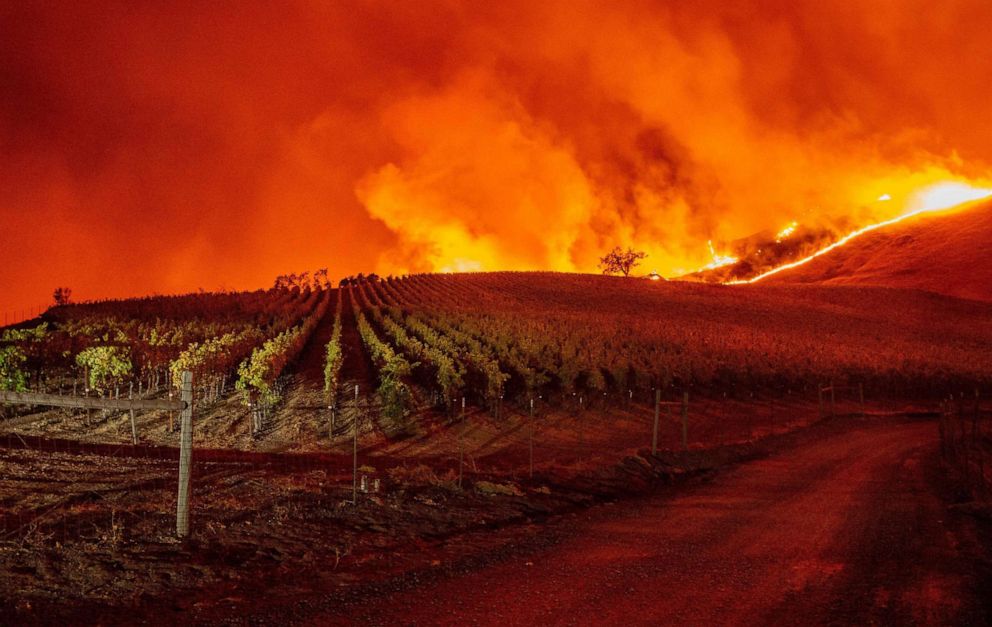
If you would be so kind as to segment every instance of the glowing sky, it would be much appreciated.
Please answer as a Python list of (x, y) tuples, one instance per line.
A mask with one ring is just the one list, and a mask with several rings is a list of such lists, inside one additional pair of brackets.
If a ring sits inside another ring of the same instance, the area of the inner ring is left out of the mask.
[(70, 285), (79, 298), (267, 285), (277, 273), (327, 266), (333, 277), (363, 271), (510, 269), (595, 270), (597, 256), (616, 245), (634, 245), (650, 253), (646, 265), (665, 273), (709, 262), (708, 244), (801, 222), (882, 219), (898, 214), (911, 190), (945, 179), (986, 179), (992, 163), (992, 126), (986, 123), (992, 87), (992, 4), (986, 1), (786, 2), (568, 2), (367, 2), (122, 3), (3, 3), (0, 20), (0, 311), (47, 302), (55, 285)]

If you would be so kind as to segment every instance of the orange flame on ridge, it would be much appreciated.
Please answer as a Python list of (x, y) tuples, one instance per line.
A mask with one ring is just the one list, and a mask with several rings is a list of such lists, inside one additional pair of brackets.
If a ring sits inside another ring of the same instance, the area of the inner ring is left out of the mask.
[[(749, 279), (728, 281), (724, 284), (732, 285), (753, 283), (786, 270), (801, 266), (841, 246), (862, 235), (898, 223), (921, 214), (939, 211), (956, 207), (971, 202), (992, 197), (992, 189), (979, 188), (963, 182), (946, 182), (934, 184), (915, 193), (908, 206), (913, 208), (897, 217), (870, 225), (852, 232), (826, 247), (798, 261), (787, 263)], [(889, 195), (885, 194), (878, 200), (889, 200)]]

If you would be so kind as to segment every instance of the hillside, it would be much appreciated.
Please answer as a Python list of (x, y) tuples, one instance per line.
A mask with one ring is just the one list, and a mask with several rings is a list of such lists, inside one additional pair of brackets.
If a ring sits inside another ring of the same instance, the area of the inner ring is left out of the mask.
[(992, 300), (992, 258), (988, 252), (992, 243), (992, 203), (984, 202), (969, 209), (951, 213), (925, 214), (854, 239), (848, 243), (803, 265), (763, 279), (762, 283), (795, 283), (841, 285), (853, 284), (922, 289), (947, 295), (987, 301)]
[[(192, 408), (180, 430), (173, 410), (145, 406), (129, 411), (20, 405), (0, 412), (0, 533), (19, 550), (0, 551), (0, 615), (27, 597), (33, 608), (127, 604), (133, 599), (171, 599), (197, 589), (199, 607), (229, 608), (233, 589), (264, 588), (238, 597), (272, 599), (271, 590), (297, 590), (319, 572), (326, 590), (400, 570), (449, 563), (432, 544), (451, 536), (489, 552), (491, 529), (650, 490), (816, 438), (881, 424), (885, 415), (934, 410), (948, 394), (988, 388), (992, 371), (992, 304), (915, 290), (862, 286), (778, 285), (714, 285), (574, 274), (508, 272), (345, 280), (340, 286), (146, 298), (56, 307), (21, 328), (0, 330), (0, 387), (89, 401), (137, 395), (140, 401), (174, 398), (181, 371), (193, 372)], [(902, 447), (919, 450), (921, 432), (936, 438), (936, 424), (894, 425), (825, 447), (792, 470), (774, 465), (789, 481), (773, 494), (800, 509), (773, 510), (770, 520), (807, 520), (807, 502), (831, 502), (831, 517), (847, 516), (835, 503), (838, 493), (862, 494), (882, 476), (903, 479)], [(192, 440), (192, 534), (202, 551), (176, 541), (178, 444), (184, 430)], [(978, 406), (959, 396), (957, 434)], [(712, 536), (712, 512), (705, 508), (702, 521), (688, 524)], [(838, 527), (845, 537), (862, 537), (846, 523)], [(749, 529), (769, 528), (763, 519), (751, 521)], [(858, 502), (851, 511), (876, 511)], [(792, 539), (808, 547), (807, 533)]]
[[(759, 396), (792, 404), (815, 401), (818, 387), (830, 381), (875, 398), (934, 399), (953, 391), (989, 384), (992, 303), (912, 290), (867, 286), (765, 285), (726, 286), (574, 274), (505, 272), (451, 275), (416, 275), (384, 280), (349, 279), (336, 289), (277, 289), (247, 293), (158, 297), (55, 307), (29, 326), (0, 333), (0, 351), (7, 361), (1, 382), (15, 389), (61, 394), (135, 394), (149, 398), (166, 397), (183, 369), (193, 371), (198, 419), (194, 445), (270, 452), (319, 450), (349, 440), (357, 411), (368, 418), (361, 426), (363, 446), (384, 454), (446, 456), (461, 446), (449, 421), (464, 408), (473, 417), (473, 455), (519, 462), (519, 432), (533, 410), (544, 417), (574, 421), (579, 414), (611, 428), (601, 434), (600, 450), (622, 451), (643, 443), (643, 418), (658, 389), (666, 402), (681, 402), (687, 392), (692, 397), (694, 424), (689, 440), (705, 444), (774, 426), (772, 411), (756, 419), (754, 406), (741, 410), (748, 420), (725, 420), (731, 403), (751, 404)], [(66, 420), (62, 411), (34, 413), (27, 409), (0, 421), (0, 435), (173, 446), (178, 438), (174, 418), (156, 410), (130, 415), (107, 413), (98, 419)], [(566, 430), (561, 457), (575, 458), (574, 432)], [(103, 363), (121, 366), (112, 373)]]

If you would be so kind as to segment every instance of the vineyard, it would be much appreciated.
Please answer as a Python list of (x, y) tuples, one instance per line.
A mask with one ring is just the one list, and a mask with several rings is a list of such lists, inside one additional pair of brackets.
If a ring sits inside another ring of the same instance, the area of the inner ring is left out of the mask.
[[(498, 273), (345, 280), (339, 289), (282, 289), (236, 294), (200, 294), (57, 307), (0, 335), (0, 387), (9, 390), (112, 397), (162, 397), (174, 394), (179, 371), (193, 372), (200, 423), (198, 444), (265, 450), (321, 450), (347, 432), (348, 416), (358, 404), (368, 410), (367, 436), (387, 448), (450, 421), (463, 398), (469, 412), (497, 425), (529, 412), (532, 402), (547, 415), (624, 411), (634, 405), (650, 405), (658, 389), (663, 401), (676, 401), (689, 392), (695, 404), (766, 399), (810, 399), (825, 382), (864, 387), (870, 398), (933, 399), (957, 390), (987, 387), (992, 358), (986, 349), (992, 339), (988, 305), (911, 291), (856, 287), (827, 289), (803, 286), (728, 287), (639, 281), (581, 275)], [(113, 441), (114, 418), (68, 421), (61, 417), (10, 409), (1, 428), (22, 434)], [(140, 416), (142, 442), (168, 445), (174, 436), (173, 416)]]
[[(448, 533), (475, 520), (490, 492), (551, 500), (547, 488), (608, 490), (589, 479), (656, 444), (663, 457), (747, 444), (815, 423), (827, 414), (859, 415), (932, 407), (961, 390), (988, 390), (992, 368), (992, 305), (916, 291), (865, 287), (765, 285), (733, 287), (553, 273), (495, 273), (346, 278), (339, 287), (290, 285), (258, 292), (157, 297), (54, 307), (38, 318), (0, 331), (0, 390), (101, 399), (177, 399), (182, 372), (193, 373), (195, 528), (219, 560), (198, 566), (210, 576), (190, 574), (189, 582), (233, 575), (225, 557), (263, 528), (282, 550), (277, 559), (303, 563), (317, 554), (348, 555), (364, 542), (382, 542), (380, 519), (397, 508)], [(56, 409), (13, 405), (0, 410), (0, 498), (3, 505), (3, 562), (17, 575), (10, 589), (61, 589), (71, 586), (72, 575), (53, 573), (38, 564), (56, 543), (90, 569), (105, 568), (122, 546), (139, 555), (153, 543), (166, 561), (181, 559), (182, 547), (168, 542), (173, 504), (178, 417), (171, 412)], [(316, 518), (340, 530), (315, 542)], [(357, 490), (374, 496), (373, 481), (391, 496), (357, 499)], [(158, 594), (188, 585), (157, 583), (147, 593)], [(454, 503), (442, 521), (435, 520), (438, 502)], [(361, 487), (351, 472), (361, 462)], [(114, 596), (109, 582), (100, 598)], [(831, 390), (828, 409), (821, 390)]]

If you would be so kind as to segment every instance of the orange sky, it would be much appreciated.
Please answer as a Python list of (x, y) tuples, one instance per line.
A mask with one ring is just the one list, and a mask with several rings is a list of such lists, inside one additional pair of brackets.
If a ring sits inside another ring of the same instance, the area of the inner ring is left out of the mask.
[(544, 269), (595, 271), (596, 257), (616, 243), (648, 250), (648, 265), (667, 273), (707, 261), (706, 240), (728, 240), (796, 220), (868, 219), (896, 209), (874, 203), (878, 196), (949, 177), (987, 178), (992, 162), (992, 127), (986, 123), (992, 87), (992, 5), (986, 1), (758, 2), (747, 8), (716, 0), (689, 2), (352, 2), (206, 3), (4, 3), (0, 18), (0, 312), (47, 302), (57, 284), (72, 286), (78, 298), (268, 285), (277, 273), (327, 266), (333, 276), (373, 270)]

